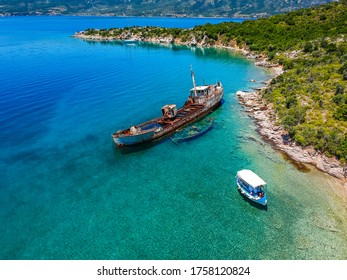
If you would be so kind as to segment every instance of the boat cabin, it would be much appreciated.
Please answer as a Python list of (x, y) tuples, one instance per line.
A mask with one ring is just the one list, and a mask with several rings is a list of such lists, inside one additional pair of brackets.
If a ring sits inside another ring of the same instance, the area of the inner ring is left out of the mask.
[(193, 97), (197, 96), (195, 97), (205, 96), (209, 94), (209, 86), (197, 86), (197, 87), (190, 90), (190, 95)]
[(208, 97), (212, 95), (213, 93), (213, 89), (209, 86), (198, 86), (196, 87), (191, 89), (190, 92), (190, 96), (193, 98), (194, 102), (195, 103), (202, 104), (206, 102), (206, 97)]
[(237, 178), (238, 182), (242, 188), (252, 195), (262, 197), (264, 196), (264, 192), (263, 188), (264, 188), (266, 184), (264, 180), (262, 179), (256, 174), (250, 170), (245, 170), (237, 171)]
[(176, 105), (174, 104), (169, 104), (167, 105), (166, 105), (161, 108), (163, 117), (169, 119), (170, 119), (174, 118), (177, 114), (178, 111)]

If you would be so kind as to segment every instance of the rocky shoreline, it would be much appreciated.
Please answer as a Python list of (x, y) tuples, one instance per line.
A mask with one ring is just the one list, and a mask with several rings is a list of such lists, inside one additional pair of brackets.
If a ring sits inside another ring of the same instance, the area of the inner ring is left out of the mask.
[(305, 169), (305, 164), (309, 164), (326, 173), (339, 179), (344, 183), (347, 183), (347, 167), (341, 165), (341, 164), (337, 159), (328, 157), (317, 151), (312, 147), (303, 147), (298, 145), (289, 137), (288, 132), (275, 123), (279, 120), (278, 119), (276, 114), (272, 108), (272, 104), (267, 104), (262, 97), (266, 87), (263, 88), (254, 92), (246, 92), (238, 91), (237, 96), (240, 103), (248, 109), (246, 111), (249, 116), (255, 120), (259, 127), (258, 132), (264, 139), (273, 144), (275, 148), (285, 154), (299, 168)]
[[(274, 148), (280, 151), (294, 164), (301, 169), (307, 169), (306, 164), (312, 165), (321, 171), (341, 180), (343, 184), (347, 184), (347, 166), (343, 166), (336, 158), (330, 158), (317, 151), (312, 147), (303, 147), (298, 145), (289, 137), (288, 132), (284, 130), (281, 126), (276, 125), (278, 118), (271, 104), (266, 103), (262, 96), (271, 80), (265, 83), (264, 87), (253, 92), (248, 92), (238, 91), (237, 96), (240, 103), (247, 108), (246, 112), (259, 126), (258, 131), (260, 135), (274, 146)], [(165, 37), (149, 38), (134, 36), (130, 34), (123, 34), (120, 36), (103, 37), (99, 35), (86, 35), (83, 31), (75, 33), (72, 37), (85, 40), (100, 41), (129, 40), (139, 42), (143, 42), (163, 44), (172, 44), (202, 47), (213, 47), (224, 48), (239, 52), (248, 59), (254, 60), (255, 65), (274, 69), (275, 77), (283, 73), (283, 69), (280, 65), (269, 62), (266, 56), (255, 54), (244, 48), (240, 48), (236, 45), (210, 45), (205, 42), (205, 37), (199, 44), (193, 37), (190, 42), (183, 42), (176, 38)]]

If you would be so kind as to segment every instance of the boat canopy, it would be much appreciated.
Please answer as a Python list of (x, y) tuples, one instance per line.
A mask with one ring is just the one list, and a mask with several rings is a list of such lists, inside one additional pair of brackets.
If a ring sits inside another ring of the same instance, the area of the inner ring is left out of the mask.
[(261, 186), (266, 185), (265, 181), (252, 171), (250, 170), (245, 169), (237, 172), (237, 176), (250, 185), (254, 188)]

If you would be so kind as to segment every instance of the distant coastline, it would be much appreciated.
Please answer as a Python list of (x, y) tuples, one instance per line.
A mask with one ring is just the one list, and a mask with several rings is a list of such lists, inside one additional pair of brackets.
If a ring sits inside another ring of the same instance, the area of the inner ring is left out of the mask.
[(91, 13), (91, 14), (86, 13), (66, 14), (54, 14), (56, 13), (48, 14), (22, 14), (4, 13), (0, 13), (0, 17), (106, 17), (129, 18), (170, 18), (203, 19), (234, 19), (241, 20), (256, 19), (260, 17), (249, 15), (237, 15), (229, 17), (225, 16), (202, 16), (176, 15), (150, 15), (146, 16), (140, 15), (126, 15), (104, 14), (95, 14)]

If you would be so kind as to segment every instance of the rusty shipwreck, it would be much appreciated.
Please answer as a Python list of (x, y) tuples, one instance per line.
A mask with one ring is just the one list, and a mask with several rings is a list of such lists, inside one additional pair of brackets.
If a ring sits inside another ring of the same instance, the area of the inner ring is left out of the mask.
[(154, 141), (160, 140), (189, 124), (195, 122), (213, 111), (220, 106), (224, 91), (221, 82), (211, 85), (207, 85), (197, 86), (195, 80), (194, 72), (191, 68), (191, 74), (193, 83), (193, 87), (190, 91), (188, 99), (185, 103), (184, 106), (178, 109), (175, 104), (169, 104), (162, 107), (162, 116), (159, 117), (129, 128), (124, 130), (120, 130), (112, 134), (112, 138), (118, 147), (122, 147), (131, 146)]

